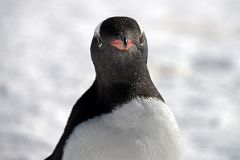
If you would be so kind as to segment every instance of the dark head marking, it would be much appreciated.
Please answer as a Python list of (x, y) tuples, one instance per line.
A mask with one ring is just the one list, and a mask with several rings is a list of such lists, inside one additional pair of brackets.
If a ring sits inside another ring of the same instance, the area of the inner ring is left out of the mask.
[(141, 30), (138, 24), (134, 19), (127, 17), (112, 17), (105, 20), (99, 24), (95, 31), (91, 46), (91, 54), (93, 62), (95, 66), (97, 77), (101, 80), (108, 80), (109, 83), (128, 82), (132, 81), (135, 73), (142, 72), (143, 68), (146, 68), (147, 58), (147, 42), (146, 38), (144, 34)]

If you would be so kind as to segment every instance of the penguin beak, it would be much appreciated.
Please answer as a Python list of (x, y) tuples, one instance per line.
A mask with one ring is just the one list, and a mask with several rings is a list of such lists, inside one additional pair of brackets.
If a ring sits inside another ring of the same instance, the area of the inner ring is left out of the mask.
[(133, 42), (125, 36), (121, 39), (115, 39), (111, 41), (111, 45), (116, 48), (117, 48), (122, 51), (126, 51), (132, 47), (133, 46)]

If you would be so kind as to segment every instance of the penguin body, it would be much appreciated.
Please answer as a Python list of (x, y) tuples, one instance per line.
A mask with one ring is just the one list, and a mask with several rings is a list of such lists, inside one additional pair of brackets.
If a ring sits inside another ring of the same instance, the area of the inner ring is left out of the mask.
[(96, 73), (96, 78), (93, 84), (77, 102), (73, 108), (62, 136), (52, 154), (45, 160), (181, 160), (181, 141), (178, 128), (174, 116), (165, 103), (160, 93), (159, 93), (151, 80), (147, 67), (147, 58), (148, 54), (147, 41), (145, 35), (141, 30), (138, 24), (134, 19), (127, 17), (111, 17), (99, 24), (95, 31), (91, 46), (91, 55)]
[(80, 124), (75, 128), (67, 141), (64, 149), (63, 160), (140, 160), (176, 160), (180, 155), (180, 144), (178, 130), (175, 119), (172, 113), (165, 104), (160, 100), (152, 98), (148, 99), (142, 99), (138, 98), (130, 101), (129, 102), (118, 107), (110, 113), (101, 115)]

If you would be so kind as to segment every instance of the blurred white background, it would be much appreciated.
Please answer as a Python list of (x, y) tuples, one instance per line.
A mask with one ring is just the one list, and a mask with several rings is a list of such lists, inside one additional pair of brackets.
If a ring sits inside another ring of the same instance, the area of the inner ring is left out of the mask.
[(148, 38), (149, 50), (148, 66), (153, 80), (158, 89), (176, 116), (186, 142), (185, 160), (240, 160), (240, 142), (239, 138), (240, 132), (240, 53), (240, 0), (171, 0), (150, 0), (146, 1), (132, 0), (111, 1), (83, 0), (42, 0), (38, 1), (26, 0), (0, 0), (0, 160), (36, 160), (43, 159), (52, 152), (62, 133), (72, 107), (76, 101), (89, 87), (93, 82), (95, 75), (89, 49), (95, 27), (103, 20), (108, 17), (117, 15), (134, 17), (140, 23)]

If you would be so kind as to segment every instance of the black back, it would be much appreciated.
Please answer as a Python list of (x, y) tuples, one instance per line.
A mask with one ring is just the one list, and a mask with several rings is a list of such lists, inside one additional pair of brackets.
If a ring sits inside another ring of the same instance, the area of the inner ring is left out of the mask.
[[(77, 102), (73, 108), (63, 134), (52, 155), (45, 160), (61, 160), (65, 143), (75, 126), (87, 120), (100, 115), (112, 112), (115, 107), (123, 104), (134, 98), (150, 97), (159, 99), (163, 101), (162, 97), (152, 83), (147, 67), (147, 41), (145, 35), (141, 31), (136, 21), (128, 17), (111, 17), (102, 22), (99, 32), (94, 35), (91, 46), (91, 54), (96, 72), (96, 78), (93, 84)], [(126, 36), (134, 42), (134, 46), (127, 51), (122, 51), (110, 45), (111, 40), (123, 37), (121, 36)]]

